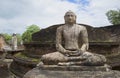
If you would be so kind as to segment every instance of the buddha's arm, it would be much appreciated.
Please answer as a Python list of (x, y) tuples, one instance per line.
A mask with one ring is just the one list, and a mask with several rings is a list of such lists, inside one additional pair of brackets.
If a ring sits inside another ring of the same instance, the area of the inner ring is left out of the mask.
[(88, 50), (89, 46), (88, 38), (88, 34), (86, 28), (83, 28), (83, 30), (81, 32), (82, 41), (83, 43), (81, 47), (81, 50), (84, 51)]
[(56, 35), (56, 48), (59, 52), (64, 53), (66, 53), (67, 50), (62, 46), (62, 27), (58, 27), (60, 28), (57, 28)]

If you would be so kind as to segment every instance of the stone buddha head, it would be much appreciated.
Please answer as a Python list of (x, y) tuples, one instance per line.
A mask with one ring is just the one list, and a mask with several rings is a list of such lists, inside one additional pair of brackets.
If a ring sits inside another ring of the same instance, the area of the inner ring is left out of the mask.
[(75, 24), (76, 22), (76, 14), (70, 10), (66, 12), (64, 17), (65, 21), (65, 24)]

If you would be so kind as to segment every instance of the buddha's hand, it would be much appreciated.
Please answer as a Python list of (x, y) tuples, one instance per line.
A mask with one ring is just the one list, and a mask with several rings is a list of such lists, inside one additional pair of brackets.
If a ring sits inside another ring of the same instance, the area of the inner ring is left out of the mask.
[(78, 56), (82, 54), (83, 52), (79, 50), (73, 51), (69, 51), (68, 49), (67, 54), (67, 55), (72, 56)]

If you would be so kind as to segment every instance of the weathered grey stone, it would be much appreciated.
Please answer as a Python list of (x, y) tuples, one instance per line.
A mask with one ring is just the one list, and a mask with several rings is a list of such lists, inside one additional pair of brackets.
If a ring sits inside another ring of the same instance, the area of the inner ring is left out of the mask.
[[(66, 12), (64, 17), (65, 21), (65, 25), (63, 25), (57, 28), (56, 37), (56, 46), (57, 52), (46, 54), (41, 57), (41, 61), (46, 65), (57, 64), (65, 65), (69, 63), (69, 64), (73, 65), (77, 65), (77, 64), (81, 65), (94, 66), (98, 66), (102, 65), (101, 66), (105, 64), (106, 62), (106, 58), (103, 56), (99, 54), (95, 54), (90, 52), (87, 52), (87, 51), (89, 47), (88, 39), (88, 35), (87, 32), (86, 27), (82, 26), (83, 25), (78, 25), (76, 22), (76, 16), (74, 12), (70, 11), (69, 11), (67, 12)], [(63, 46), (62, 42), (63, 40), (65, 44)]]
[[(24, 77), (27, 78), (119, 78), (120, 76), (118, 74), (120, 73), (117, 71), (112, 71), (112, 70), (107, 72), (107, 71), (104, 70), (104, 67), (103, 69), (99, 68), (99, 65), (96, 69), (96, 66), (95, 68), (92, 66), (88, 67), (90, 66), (86, 67), (80, 67), (74, 66), (76, 67), (72, 66), (64, 66), (66, 67), (62, 66), (57, 66), (57, 67), (53, 65), (52, 67), (50, 66), (45, 66), (47, 67), (43, 66), (45, 67), (36, 68), (28, 72)], [(70, 49), (65, 48), (66, 50), (70, 50), (72, 51), (76, 49)], [(36, 46), (35, 49), (32, 50), (35, 51), (38, 53), (37, 49), (36, 51)], [(70, 37), (75, 38), (73, 35)], [(69, 45), (73, 47), (75, 46), (71, 45)], [(93, 60), (97, 58), (92, 58)], [(54, 39), (53, 39), (54, 41), (56, 40)], [(106, 51), (105, 54), (107, 54)], [(50, 37), (52, 38), (51, 35)], [(72, 38), (67, 38), (70, 39)], [(59, 49), (58, 51), (60, 52)], [(105, 69), (107, 70), (106, 67)], [(72, 32), (74, 32), (73, 30)], [(70, 35), (70, 33), (68, 34)], [(50, 49), (49, 51), (51, 51)], [(99, 51), (98, 49), (97, 51)], [(52, 52), (54, 52), (53, 50)], [(54, 56), (56, 56), (55, 54)]]
[(41, 70), (45, 70), (58, 71), (105, 71), (110, 70), (110, 66), (105, 66), (107, 65), (103, 66), (75, 66), (77, 65), (69, 66), (65, 66), (51, 65), (45, 65), (37, 67)]
[[(83, 70), (77, 71), (71, 71), (67, 70), (67, 69), (63, 71), (64, 70), (48, 70), (42, 69), (38, 67), (37, 67), (33, 69), (32, 70), (25, 74), (23, 78), (120, 78), (120, 72), (118, 71), (111, 71), (113, 70), (108, 71), (104, 71), (98, 70), (100, 71), (93, 71), (95, 70), (91, 71), (93, 70), (88, 71), (90, 70), (86, 71), (81, 71)], [(90, 69), (95, 68), (93, 67), (87, 67)], [(84, 68), (85, 67), (81, 68), (84, 69)]]
[(16, 50), (18, 46), (17, 45), (17, 38), (15, 33), (13, 33), (12, 38), (12, 49), (15, 50)]

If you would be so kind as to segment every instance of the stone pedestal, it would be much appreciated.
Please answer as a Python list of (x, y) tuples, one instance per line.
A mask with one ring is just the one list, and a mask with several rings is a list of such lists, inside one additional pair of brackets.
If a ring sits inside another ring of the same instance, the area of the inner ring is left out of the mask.
[(104, 66), (65, 66), (49, 65), (45, 65), (43, 66), (37, 67), (28, 72), (24, 75), (24, 78), (120, 78), (120, 72), (116, 71), (108, 70), (108, 68)]
[(98, 70), (102, 71), (106, 71), (111, 70), (108, 68), (110, 67), (106, 65), (104, 66), (79, 66), (73, 65), (65, 66), (51, 65), (44, 65), (37, 67), (38, 69), (43, 70), (56, 71), (100, 71)]

